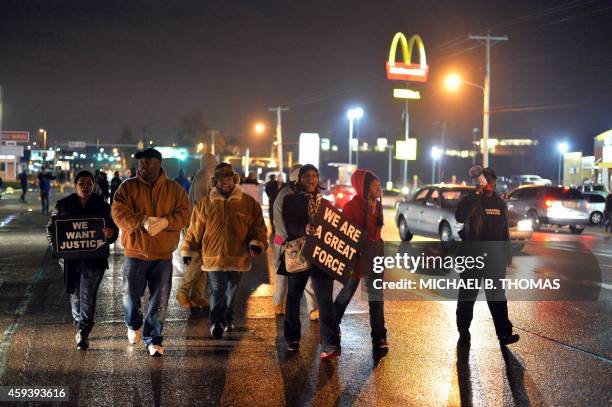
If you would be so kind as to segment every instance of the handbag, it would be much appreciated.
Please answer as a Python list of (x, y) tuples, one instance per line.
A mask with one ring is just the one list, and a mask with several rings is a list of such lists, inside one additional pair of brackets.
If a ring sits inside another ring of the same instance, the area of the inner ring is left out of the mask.
[(306, 236), (303, 236), (296, 239), (289, 241), (285, 242), (284, 246), (285, 266), (287, 273), (293, 273), (301, 272), (311, 268), (311, 263), (302, 256), (302, 251), (306, 242)]

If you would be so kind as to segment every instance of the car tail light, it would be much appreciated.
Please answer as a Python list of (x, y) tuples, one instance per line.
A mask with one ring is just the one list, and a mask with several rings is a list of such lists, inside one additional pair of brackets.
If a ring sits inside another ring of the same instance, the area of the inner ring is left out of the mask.
[(338, 194), (336, 195), (338, 199), (342, 199), (344, 196), (345, 195), (341, 192), (338, 192), (340, 193), (336, 193)]
[(549, 199), (546, 199), (545, 202), (545, 206), (549, 208), (552, 207), (553, 202)]

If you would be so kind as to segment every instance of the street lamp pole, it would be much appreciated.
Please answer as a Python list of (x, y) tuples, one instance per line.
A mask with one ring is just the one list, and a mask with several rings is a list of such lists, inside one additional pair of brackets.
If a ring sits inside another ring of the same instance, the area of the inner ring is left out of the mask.
[[(392, 156), (392, 152), (394, 147), (392, 145), (388, 145), (386, 148), (388, 149), (388, 182), (387, 184), (389, 189), (392, 189)], [(389, 188), (390, 185), (391, 187), (391, 188)]]
[[(408, 142), (409, 136), (409, 118), (408, 99), (404, 99), (404, 110), (403, 114), (404, 122), (404, 129), (405, 141)], [(407, 187), (408, 181), (408, 161), (406, 158), (403, 163), (403, 187)]]
[(356, 138), (357, 142), (356, 159), (356, 167), (359, 168), (359, 133), (360, 125), (359, 127), (360, 121), (360, 116), (357, 117), (356, 128)]
[(281, 175), (280, 175), (283, 180), (284, 176), (283, 159), (282, 140), (282, 127), (281, 116), (283, 111), (288, 111), (290, 108), (283, 108), (280, 106), (273, 108), (269, 108), (270, 111), (275, 111), (277, 115), (276, 135), (277, 139), (278, 166), (279, 171)]
[(349, 133), (348, 158), (349, 165), (352, 165), (352, 144), (353, 124), (353, 119), (349, 114)]
[(498, 37), (491, 36), (489, 31), (486, 36), (475, 36), (469, 35), (468, 40), (476, 40), (485, 46), (486, 62), (486, 72), (484, 82), (483, 120), (483, 140), (481, 148), (483, 155), (483, 166), (487, 168), (489, 159), (488, 154), (488, 141), (490, 133), (490, 47), (500, 41), (508, 41), (508, 36)]

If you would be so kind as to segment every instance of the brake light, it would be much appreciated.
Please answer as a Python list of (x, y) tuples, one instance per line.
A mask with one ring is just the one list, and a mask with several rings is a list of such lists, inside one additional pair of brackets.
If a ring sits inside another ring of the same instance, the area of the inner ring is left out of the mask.
[(552, 201), (550, 199), (546, 199), (545, 204), (545, 206), (550, 208), (551, 206), (552, 208)]
[(345, 195), (341, 192), (339, 192), (338, 194), (337, 192), (337, 197), (338, 199), (342, 199), (344, 196)]

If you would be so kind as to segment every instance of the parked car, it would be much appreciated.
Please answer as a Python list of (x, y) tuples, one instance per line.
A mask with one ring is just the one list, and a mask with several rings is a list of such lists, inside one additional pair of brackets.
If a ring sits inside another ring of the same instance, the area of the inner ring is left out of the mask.
[(592, 225), (596, 225), (600, 224), (603, 220), (604, 213), (606, 202), (606, 198), (602, 194), (595, 192), (588, 192), (583, 194), (588, 203), (589, 215), (589, 220)]
[(332, 202), (335, 207), (341, 210), (343, 209), (344, 205), (352, 199), (356, 193), (354, 188), (350, 185), (336, 184), (332, 186), (327, 194), (327, 198)]
[[(401, 201), (398, 205), (396, 211), (395, 222), (398, 228), (401, 240), (410, 241), (415, 233), (431, 236), (438, 236), (442, 242), (460, 241), (459, 231), (463, 229), (463, 224), (455, 221), (455, 212), (460, 199), (473, 191), (476, 187), (464, 185), (437, 184), (421, 187), (415, 192), (412, 197)], [(531, 220), (516, 216), (509, 216), (510, 236), (514, 251), (520, 251), (532, 235)]]
[(507, 183), (507, 189), (510, 190), (523, 185), (541, 185), (543, 186), (552, 185), (551, 180), (543, 178), (537, 175), (512, 175), (509, 179)]
[(533, 230), (538, 230), (544, 225), (569, 226), (570, 231), (575, 234), (583, 233), (585, 225), (589, 223), (589, 215), (588, 204), (581, 192), (574, 188), (546, 186), (522, 186), (505, 195), (509, 212), (521, 216), (525, 216), (531, 219)]
[(606, 197), (608, 193), (604, 185), (592, 184), (584, 184), (577, 187), (577, 188), (580, 192), (585, 193), (590, 192), (599, 194), (605, 197)]

